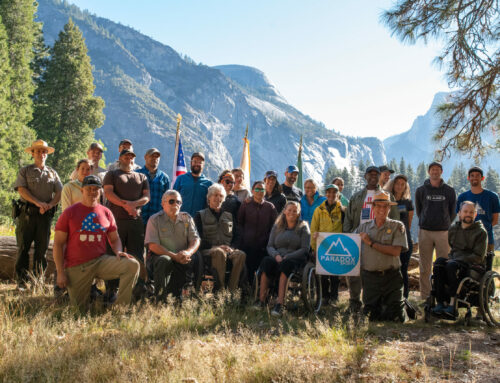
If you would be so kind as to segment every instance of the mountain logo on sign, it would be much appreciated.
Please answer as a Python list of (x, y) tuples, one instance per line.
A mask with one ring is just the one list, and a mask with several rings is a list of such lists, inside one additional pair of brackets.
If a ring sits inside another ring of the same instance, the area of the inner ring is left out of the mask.
[(325, 255), (330, 256), (351, 257), (352, 257), (352, 255), (342, 242), (340, 236), (335, 242), (334, 240), (328, 249), (324, 254)]

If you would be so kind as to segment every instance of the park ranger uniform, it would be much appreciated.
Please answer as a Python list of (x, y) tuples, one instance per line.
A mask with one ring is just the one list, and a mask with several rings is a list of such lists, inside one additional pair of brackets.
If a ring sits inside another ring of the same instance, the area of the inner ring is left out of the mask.
[[(404, 321), (403, 282), (402, 275), (400, 271), (400, 258), (384, 254), (362, 242), (361, 257), (361, 278), (363, 286), (363, 293), (362, 298), (364, 306), (364, 312), (370, 316), (370, 319), (377, 320), (399, 320)], [(402, 222), (387, 218), (384, 224), (379, 228), (376, 224), (374, 219), (360, 225), (355, 232), (359, 233), (363, 232), (367, 233), (371, 240), (377, 243), (384, 245), (401, 246), (403, 251), (407, 251), (408, 247), (405, 228)]]
[[(16, 220), (16, 237), (18, 249), (16, 267), (16, 274), (19, 282), (25, 282), (27, 278), (27, 274), (29, 266), (29, 251), (34, 240), (34, 261), (33, 268), (35, 272), (41, 268), (45, 268), (47, 263), (45, 258), (45, 254), (49, 244), (51, 224), (57, 206), (42, 214), (37, 206), (21, 198), (21, 206), (20, 213)], [(18, 174), (14, 187), (17, 192), (19, 187), (25, 187), (38, 201), (49, 203), (53, 198), (56, 193), (61, 191), (63, 186), (56, 171), (46, 165), (42, 170), (33, 164), (21, 168)]]

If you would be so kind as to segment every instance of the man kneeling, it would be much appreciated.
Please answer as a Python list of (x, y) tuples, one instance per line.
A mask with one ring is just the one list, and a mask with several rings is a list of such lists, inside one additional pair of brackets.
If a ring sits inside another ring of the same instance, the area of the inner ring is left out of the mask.
[(163, 210), (151, 216), (147, 224), (145, 240), (151, 255), (148, 259), (148, 267), (152, 267), (156, 300), (165, 301), (169, 293), (180, 299), (183, 287), (187, 280), (187, 274), (194, 265), (194, 254), (198, 249), (200, 242), (193, 220), (188, 213), (180, 212), (182, 202), (181, 195), (175, 190), (169, 189), (162, 195), (162, 206)]
[(477, 212), (475, 204), (470, 201), (464, 201), (460, 208), (459, 215), (459, 221), (453, 224), (448, 231), (448, 240), (451, 250), (449, 255), (449, 259), (443, 258), (439, 258), (435, 261), (433, 269), (434, 282), (437, 304), (431, 311), (435, 314), (443, 314), (451, 318), (455, 318), (455, 301), (458, 287), (461, 279), (467, 276), (471, 265), (480, 265), (484, 264), (487, 246), (487, 232), (481, 221), (474, 222)]
[[(139, 271), (139, 263), (130, 255), (123, 252), (114, 217), (110, 210), (98, 203), (102, 186), (101, 180), (96, 175), (91, 175), (84, 178), (82, 185), (83, 201), (67, 208), (59, 218), (56, 224), (53, 254), (57, 272), (57, 283), (60, 288), (67, 288), (71, 304), (83, 309), (87, 306), (89, 300), (91, 286), (95, 277), (106, 280), (119, 278), (119, 290), (116, 304), (130, 304), (132, 289), (136, 282)], [(116, 256), (106, 254), (106, 246), (107, 240)]]

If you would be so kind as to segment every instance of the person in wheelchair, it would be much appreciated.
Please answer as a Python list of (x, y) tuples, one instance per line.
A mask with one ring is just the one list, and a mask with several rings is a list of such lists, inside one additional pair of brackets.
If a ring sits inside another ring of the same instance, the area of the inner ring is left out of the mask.
[(487, 232), (481, 221), (475, 221), (477, 213), (476, 206), (472, 201), (464, 201), (461, 206), (458, 215), (459, 221), (454, 223), (450, 228), (448, 234), (448, 240), (451, 250), (449, 255), (449, 259), (443, 258), (438, 258), (434, 263), (433, 271), (434, 277), (434, 283), (437, 305), (431, 310), (433, 314), (444, 315), (454, 319), (456, 317), (455, 306), (455, 301), (458, 287), (461, 280), (469, 274), (470, 267), (473, 265), (483, 265), (485, 260), (487, 244)]
[(281, 316), (287, 280), (291, 273), (295, 270), (299, 268), (305, 263), (309, 249), (310, 237), (310, 231), (307, 222), (300, 219), (300, 203), (293, 201), (287, 202), (283, 211), (272, 228), (267, 247), (268, 256), (263, 259), (259, 267), (261, 271), (260, 284), (260, 294), (259, 299), (256, 305), (259, 308), (264, 307), (268, 292), (268, 288), (271, 280), (279, 275), (279, 286), (277, 302), (271, 312), (272, 316)]
[(232, 248), (234, 223), (232, 214), (228, 211), (223, 211), (222, 206), (223, 202), (226, 197), (226, 192), (224, 187), (220, 184), (213, 184), (208, 189), (207, 196), (208, 206), (207, 208), (197, 212), (194, 220), (201, 240), (200, 250), (203, 256), (210, 256), (212, 266), (216, 271), (221, 288), (225, 287), (226, 260), (230, 259), (233, 265), (229, 281), (228, 286), (231, 291), (235, 291), (238, 287), (239, 279), (245, 263), (246, 254), (243, 251)]
[(181, 195), (175, 190), (169, 189), (162, 195), (162, 206), (163, 210), (150, 217), (147, 224), (145, 238), (145, 242), (150, 252), (148, 263), (152, 268), (154, 282), (155, 294), (157, 301), (165, 301), (169, 293), (178, 298), (181, 296), (182, 289), (186, 282), (188, 273), (194, 262), (194, 255), (201, 243), (193, 220), (188, 213), (180, 212), (182, 202)]

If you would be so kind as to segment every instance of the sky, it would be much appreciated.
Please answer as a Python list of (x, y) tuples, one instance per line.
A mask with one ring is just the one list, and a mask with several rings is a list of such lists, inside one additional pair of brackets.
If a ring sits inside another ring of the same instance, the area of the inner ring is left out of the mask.
[(260, 69), (288, 102), (303, 113), (324, 124), (328, 128), (350, 136), (375, 136), (382, 139), (409, 129), (416, 117), (427, 112), (436, 93), (449, 90), (442, 70), (432, 63), (439, 52), (440, 44), (433, 41), (411, 45), (401, 43), (380, 21), (380, 15), (394, 4), (395, 0), (313, 0), (309, 1), (283, 0), (255, 0), (251, 1), (227, 0), (69, 0), (75, 5), (97, 15), (134, 28), (200, 63), (211, 66), (229, 64), (247, 65)]

